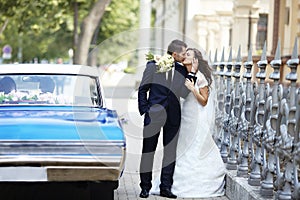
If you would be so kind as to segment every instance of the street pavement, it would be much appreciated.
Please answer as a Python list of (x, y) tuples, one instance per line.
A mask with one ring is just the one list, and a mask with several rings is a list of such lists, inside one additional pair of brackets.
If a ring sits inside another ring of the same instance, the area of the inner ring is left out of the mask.
[[(126, 123), (123, 124), (123, 128), (125, 132), (127, 145), (127, 152), (125, 164), (125, 168), (122, 176), (120, 180), (120, 184), (118, 188), (114, 193), (114, 200), (129, 200), (140, 199), (139, 196), (140, 191), (139, 184), (139, 175), (138, 170), (140, 161), (140, 157), (142, 145), (142, 129), (143, 119), (139, 114), (137, 108), (137, 94), (133, 87), (103, 87), (107, 98), (106, 101), (106, 106), (111, 109), (115, 109), (118, 113), (121, 118), (125, 119)], [(161, 140), (160, 140), (156, 151), (153, 172), (154, 179), (159, 176), (160, 166), (162, 155), (162, 144)], [(151, 195), (147, 198), (150, 200), (159, 200), (168, 199), (159, 196)], [(218, 200), (227, 200), (229, 199), (225, 196), (221, 197), (207, 198), (205, 199)]]

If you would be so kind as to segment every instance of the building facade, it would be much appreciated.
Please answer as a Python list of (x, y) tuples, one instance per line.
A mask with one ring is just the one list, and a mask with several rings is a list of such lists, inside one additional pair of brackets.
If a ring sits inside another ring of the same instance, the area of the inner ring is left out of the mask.
[[(155, 12), (155, 17), (153, 43), (162, 49), (166, 49), (169, 42), (175, 38), (181, 39), (185, 41), (191, 46), (202, 49), (207, 56), (210, 51), (213, 55), (217, 49), (219, 59), (223, 48), (225, 53), (225, 59), (232, 47), (233, 58), (239, 46), (241, 47), (242, 56), (246, 57), (251, 46), (254, 57), (261, 55), (264, 44), (266, 41), (267, 54), (270, 58), (274, 56), (278, 41), (280, 41), (281, 55), (285, 58), (289, 58), (293, 49), (295, 38), (300, 37), (300, 0), (152, 0), (152, 8)], [(288, 73), (288, 68), (284, 67), (281, 71), (285, 74)], [(287, 60), (283, 58), (283, 63)], [(271, 73), (269, 68), (267, 73)]]

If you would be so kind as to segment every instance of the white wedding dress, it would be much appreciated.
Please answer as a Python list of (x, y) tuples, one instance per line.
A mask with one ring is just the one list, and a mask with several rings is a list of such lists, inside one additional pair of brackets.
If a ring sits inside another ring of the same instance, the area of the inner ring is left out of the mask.
[[(179, 197), (184, 198), (201, 198), (221, 196), (224, 195), (225, 175), (225, 167), (218, 148), (213, 139), (212, 134), (212, 130), (214, 123), (214, 118), (213, 111), (214, 113), (213, 95), (210, 95), (208, 103), (205, 107), (199, 104), (194, 95), (190, 93), (183, 103), (182, 108), (182, 116), (178, 142), (176, 164), (173, 179), (172, 192)], [(197, 82), (195, 85), (198, 89), (207, 86), (207, 82), (202, 73), (198, 72), (197, 75)], [(150, 193), (155, 194), (159, 194), (159, 178), (156, 178)]]

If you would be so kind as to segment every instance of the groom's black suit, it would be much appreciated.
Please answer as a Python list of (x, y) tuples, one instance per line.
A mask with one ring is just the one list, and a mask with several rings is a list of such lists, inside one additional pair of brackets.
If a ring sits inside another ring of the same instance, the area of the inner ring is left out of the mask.
[(152, 61), (147, 63), (139, 89), (138, 94), (138, 103), (139, 111), (141, 115), (145, 114), (144, 118), (143, 141), (143, 147), (140, 168), (141, 188), (149, 191), (151, 187), (152, 173), (154, 154), (157, 146), (159, 134), (162, 127), (163, 127), (163, 141), (164, 149), (160, 190), (171, 189), (173, 181), (172, 177), (174, 172), (178, 134), (181, 118), (180, 97), (185, 97), (188, 95), (189, 91), (184, 84), (187, 73), (186, 68), (175, 61), (175, 68), (173, 78), (173, 80), (170, 85), (166, 79), (166, 73), (158, 73), (156, 70), (156, 66), (154, 61)]

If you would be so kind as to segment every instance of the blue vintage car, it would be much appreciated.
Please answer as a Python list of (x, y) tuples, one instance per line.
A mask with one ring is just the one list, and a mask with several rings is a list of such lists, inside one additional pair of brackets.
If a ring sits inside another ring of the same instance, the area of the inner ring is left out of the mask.
[[(87, 199), (92, 198), (113, 199), (113, 190), (118, 187), (118, 183), (124, 167), (126, 148), (126, 142), (121, 122), (116, 111), (106, 108), (104, 95), (98, 70), (94, 67), (75, 65), (36, 64), (9, 64), (0, 66), (0, 200), (10, 195), (11, 199), (24, 199), (25, 194), (31, 199), (43, 199), (45, 195), (54, 199)], [(28, 191), (32, 190), (32, 194)]]

